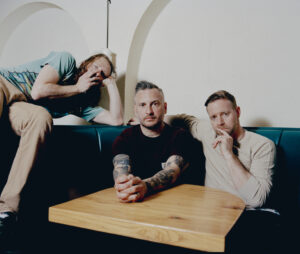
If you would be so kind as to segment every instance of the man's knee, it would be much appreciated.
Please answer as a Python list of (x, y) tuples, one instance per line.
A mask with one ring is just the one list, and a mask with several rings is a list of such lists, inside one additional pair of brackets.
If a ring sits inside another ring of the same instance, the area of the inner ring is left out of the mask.
[(35, 129), (37, 129), (37, 128), (42, 131), (49, 132), (52, 130), (53, 120), (49, 112), (44, 108), (39, 106), (39, 107), (36, 108), (33, 113), (32, 122), (33, 124)]

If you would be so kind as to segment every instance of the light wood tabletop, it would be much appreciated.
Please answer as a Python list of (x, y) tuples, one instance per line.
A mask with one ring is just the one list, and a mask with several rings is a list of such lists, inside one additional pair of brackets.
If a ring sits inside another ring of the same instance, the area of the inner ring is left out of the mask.
[(223, 252), (225, 249), (225, 238), (228, 233), (240, 216), (244, 209), (245, 205), (241, 199), (229, 193), (222, 191), (206, 187), (193, 185), (183, 184), (147, 197), (144, 201), (135, 203), (122, 203), (118, 201), (114, 189), (110, 188), (54, 206), (49, 208), (49, 221), (62, 224), (140, 239), (198, 250), (216, 252)]

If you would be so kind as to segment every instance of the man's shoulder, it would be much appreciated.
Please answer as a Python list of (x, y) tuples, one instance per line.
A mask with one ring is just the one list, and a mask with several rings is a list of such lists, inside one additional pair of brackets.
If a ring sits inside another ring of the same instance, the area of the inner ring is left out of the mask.
[(268, 147), (273, 150), (275, 149), (275, 145), (273, 141), (270, 139), (264, 136), (254, 132), (246, 130), (245, 132), (246, 136), (245, 142), (247, 142), (251, 147), (255, 147), (259, 148), (264, 147)]
[(193, 139), (193, 138), (190, 132), (182, 127), (170, 126), (167, 124), (166, 123), (166, 127), (168, 135), (166, 135), (166, 140), (172, 141), (173, 139), (173, 142), (179, 142), (188, 143), (192, 141)]
[(191, 115), (183, 114), (177, 114), (179, 115), (168, 116), (167, 119), (167, 124), (168, 122), (171, 126), (180, 127), (181, 127), (188, 131), (195, 138), (201, 141), (209, 136), (212, 132), (212, 128), (210, 122), (206, 119), (196, 117)]
[(166, 132), (171, 133), (174, 135), (178, 135), (187, 134), (189, 133), (188, 130), (185, 129), (185, 128), (178, 126), (172, 126), (166, 123), (165, 124)]
[(42, 59), (41, 58), (42, 62), (47, 63), (53, 65), (58, 65), (53, 67), (55, 67), (59, 69), (70, 68), (75, 68), (76, 66), (76, 61), (73, 55), (67, 51), (51, 51), (48, 56)]
[(271, 143), (275, 143), (272, 140), (262, 135), (252, 131), (247, 130), (245, 131), (246, 135), (248, 135), (252, 141), (253, 140), (254, 140), (262, 142)]
[[(116, 148), (123, 147), (122, 149), (125, 147), (123, 146), (128, 146), (130, 143), (130, 147), (135, 141), (133, 140), (138, 137), (138, 133), (139, 125), (137, 125), (125, 129), (116, 137), (113, 143), (113, 150), (116, 150)], [(120, 151), (117, 149), (118, 152), (113, 151), (115, 152), (113, 153), (117, 153)]]
[(125, 129), (121, 132), (120, 136), (131, 136), (135, 135), (139, 132), (140, 128), (140, 125), (134, 125), (136, 126), (132, 126)]

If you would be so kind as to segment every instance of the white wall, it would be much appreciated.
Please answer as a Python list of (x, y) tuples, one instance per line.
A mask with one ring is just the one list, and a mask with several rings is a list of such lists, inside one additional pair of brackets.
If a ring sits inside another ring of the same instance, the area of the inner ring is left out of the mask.
[[(133, 90), (137, 80), (145, 79), (155, 83), (164, 89), (170, 115), (184, 112), (200, 116), (206, 116), (203, 105), (206, 98), (217, 89), (225, 89), (233, 93), (242, 109), (242, 124), (249, 126), (267, 126), (300, 127), (300, 118), (298, 114), (300, 103), (296, 96), (300, 93), (299, 63), (300, 59), (300, 34), (299, 30), (300, 18), (300, 1), (295, 0), (140, 0), (113, 0), (110, 9), (110, 29), (109, 48), (117, 54), (118, 86), (124, 99), (126, 120), (132, 115)], [(0, 0), (0, 66), (21, 63), (44, 55), (51, 50), (68, 50), (80, 61), (88, 55), (106, 46), (106, 0), (54, 0), (45, 2), (22, 0)], [(102, 104), (106, 106), (108, 102), (104, 99)]]
[(169, 113), (186, 112), (190, 114), (205, 116), (204, 102), (209, 95), (216, 90), (223, 89), (230, 91), (236, 96), (238, 104), (242, 107), (242, 116), (241, 120), (243, 125), (252, 126), (262, 125), (266, 126), (291, 126), (300, 127), (300, 119), (298, 111), (300, 107), (298, 96), (300, 92), (300, 77), (299, 73), (300, 59), (300, 29), (300, 2), (296, 0), (253, 0), (249, 1), (231, 0), (224, 1), (216, 0), (201, 1), (195, 0), (184, 1), (178, 0), (172, 0), (165, 8), (152, 27), (142, 53), (138, 78), (142, 79), (151, 80), (161, 86), (166, 92), (166, 99), (169, 104)]

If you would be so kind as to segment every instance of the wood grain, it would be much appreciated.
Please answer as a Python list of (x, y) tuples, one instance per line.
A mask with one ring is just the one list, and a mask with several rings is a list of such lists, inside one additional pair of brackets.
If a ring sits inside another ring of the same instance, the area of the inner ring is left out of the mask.
[(225, 250), (225, 240), (226, 236), (241, 214), (245, 206), (243, 201), (239, 198), (229, 193), (207, 187), (184, 184), (161, 192), (146, 198), (143, 202), (131, 203), (121, 203), (117, 200), (114, 188), (107, 189), (64, 203), (49, 208), (49, 221), (82, 228), (156, 242), (205, 251), (222, 252)]

